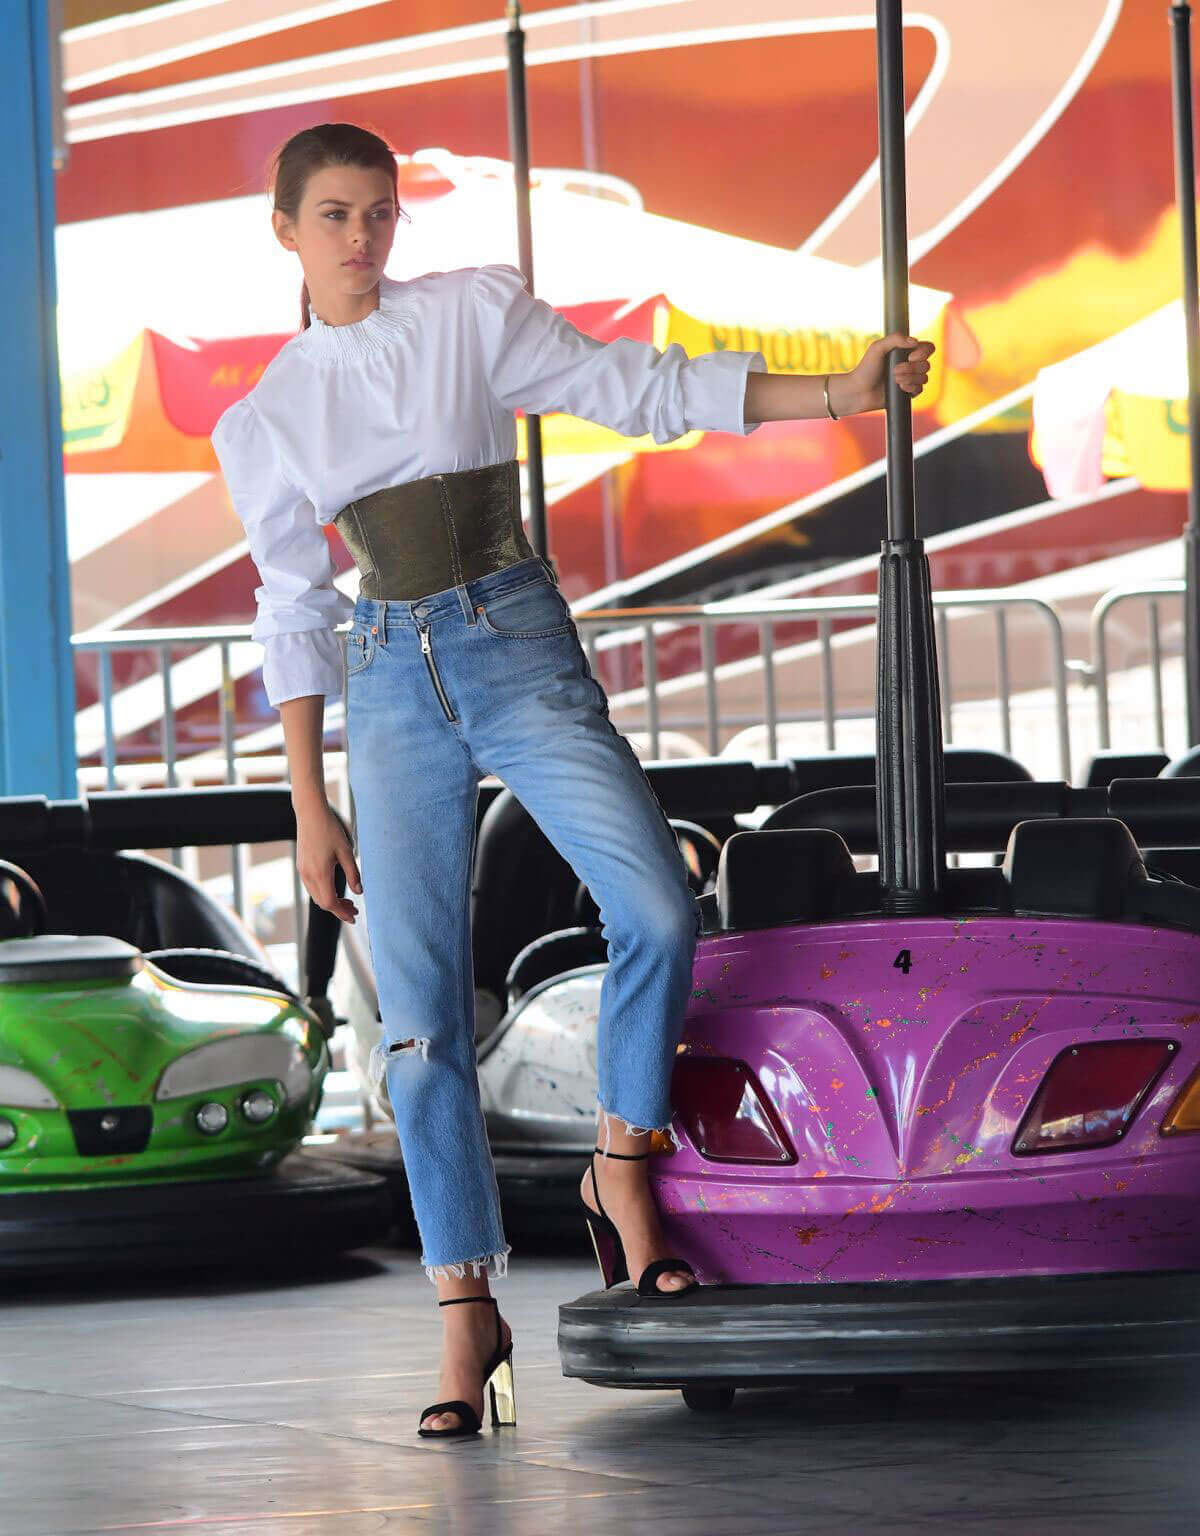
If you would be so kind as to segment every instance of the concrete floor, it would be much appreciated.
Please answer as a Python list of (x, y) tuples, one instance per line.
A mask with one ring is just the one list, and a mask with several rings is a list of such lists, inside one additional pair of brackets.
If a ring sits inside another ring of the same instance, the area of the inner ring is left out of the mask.
[(431, 1291), (411, 1252), (380, 1247), (341, 1259), (318, 1272), (237, 1282), (218, 1273), (166, 1280), (6, 1285), (0, 1299), (0, 1536), (81, 1536), (85, 1533), (201, 1531), (207, 1536), (358, 1536), (376, 1532), (495, 1536), (652, 1531), (660, 1536), (861, 1536), (865, 1532), (1021, 1533), (1025, 1536), (1173, 1536), (1198, 1529), (1200, 1402), (1188, 1367), (1165, 1381), (1044, 1379), (909, 1387), (897, 1402), (834, 1388), (743, 1393), (726, 1416), (693, 1416), (675, 1393), (608, 1392), (561, 1378), (555, 1345), (556, 1303), (594, 1287), (595, 1267), (582, 1256), (531, 1255), (525, 1246), (497, 1291), (516, 1338), (517, 1429), (439, 1445), (415, 1438), (416, 1415), (436, 1394), (438, 1336)]

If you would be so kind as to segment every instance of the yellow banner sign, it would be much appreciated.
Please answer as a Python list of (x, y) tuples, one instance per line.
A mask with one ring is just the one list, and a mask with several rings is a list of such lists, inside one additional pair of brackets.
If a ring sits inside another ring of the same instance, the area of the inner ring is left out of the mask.
[[(668, 303), (656, 310), (654, 344), (661, 349), (673, 342), (679, 342), (690, 356), (717, 351), (761, 351), (770, 372), (809, 375), (849, 372), (858, 364), (870, 343), (880, 337), (880, 331), (865, 332), (849, 327), (826, 330), (811, 328), (764, 328), (700, 319)], [(932, 340), (937, 348), (931, 361), (930, 375), (921, 399), (921, 406), (931, 405), (941, 389), (946, 311), (943, 307), (933, 325), (925, 327), (925, 339)]]
[(1102, 468), (1105, 475), (1116, 478), (1134, 475), (1148, 490), (1184, 491), (1190, 484), (1190, 457), (1188, 433), (1188, 409), (1186, 400), (1144, 396), (1113, 389), (1106, 402)]
[[(649, 434), (632, 438), (623, 436), (608, 427), (566, 414), (558, 413), (541, 417), (543, 453), (546, 457), (571, 455), (623, 453), (627, 454), (689, 449), (701, 440), (703, 433), (699, 431), (690, 432), (666, 444), (659, 444)], [(518, 457), (523, 463), (527, 458), (527, 433), (525, 417), (517, 418)]]
[(67, 377), (61, 383), (64, 450), (68, 453), (96, 451), (117, 447), (124, 438), (132, 409), (145, 338), (140, 334), (117, 357), (102, 365)]

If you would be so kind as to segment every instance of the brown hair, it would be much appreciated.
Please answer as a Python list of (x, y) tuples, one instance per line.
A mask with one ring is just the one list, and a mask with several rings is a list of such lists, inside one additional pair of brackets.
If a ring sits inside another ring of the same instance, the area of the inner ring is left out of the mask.
[[(398, 181), (395, 154), (384, 139), (366, 129), (352, 123), (334, 122), (319, 124), (296, 133), (284, 143), (275, 156), (270, 181), (274, 209), (282, 212), (290, 219), (295, 219), (309, 178), (314, 172), (329, 166), (352, 166), (365, 169), (379, 169), (388, 173), (393, 185), (398, 215), (408, 218), (398, 201)], [(301, 288), (301, 329), (308, 328), (312, 322), (306, 281)]]

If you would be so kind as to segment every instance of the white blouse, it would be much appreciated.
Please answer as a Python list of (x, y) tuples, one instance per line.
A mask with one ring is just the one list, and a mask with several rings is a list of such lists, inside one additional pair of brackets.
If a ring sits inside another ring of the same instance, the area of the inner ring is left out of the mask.
[(263, 682), (272, 707), (296, 696), (342, 692), (341, 644), (333, 629), (353, 612), (353, 600), (335, 588), (329, 547), (322, 529), (351, 501), (388, 486), (435, 474), (486, 467), (516, 457), (515, 408), (538, 414), (561, 411), (597, 422), (630, 437), (648, 433), (663, 444), (697, 428), (747, 434), (758, 427), (743, 420), (747, 372), (767, 370), (761, 352), (721, 351), (690, 358), (677, 342), (663, 350), (628, 338), (603, 343), (580, 332), (548, 304), (529, 295), (518, 269), (499, 264), (427, 274), (407, 282), (380, 276), (378, 308), (359, 321), (333, 327), (311, 313), (311, 326), (285, 342), (251, 392), (225, 410), (211, 434), (214, 447), (261, 582), (252, 636), (264, 644)]

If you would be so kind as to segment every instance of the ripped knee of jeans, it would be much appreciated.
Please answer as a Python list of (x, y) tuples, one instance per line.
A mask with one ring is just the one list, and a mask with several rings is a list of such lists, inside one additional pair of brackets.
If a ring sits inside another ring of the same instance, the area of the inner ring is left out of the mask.
[(412, 1057), (418, 1055), (424, 1061), (428, 1060), (429, 1039), (425, 1037), (417, 1037), (397, 1042), (390, 1042), (385, 1038), (376, 1043), (370, 1054), (368, 1069), (368, 1075), (373, 1085), (382, 1086), (386, 1080), (387, 1067), (391, 1061), (397, 1058)]

